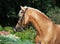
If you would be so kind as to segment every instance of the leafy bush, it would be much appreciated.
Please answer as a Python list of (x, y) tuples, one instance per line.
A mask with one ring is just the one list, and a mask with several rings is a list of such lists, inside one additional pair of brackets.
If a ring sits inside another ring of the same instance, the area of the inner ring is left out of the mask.
[(10, 35), (12, 34), (8, 35), (1, 35), (0, 38), (0, 44), (17, 44), (21, 43), (20, 39), (14, 35)]
[(0, 38), (0, 44), (35, 44), (31, 41), (27, 40), (23, 41), (19, 38), (14, 35), (10, 34), (11, 35), (1, 35)]
[(58, 23), (60, 23), (60, 8), (56, 7), (55, 8), (51, 8), (47, 13), (47, 15), (51, 18), (53, 22)]
[[(15, 32), (13, 31), (13, 27), (6, 26), (5, 28), (4, 26), (4, 31), (6, 31), (12, 34), (0, 36), (0, 44), (34, 44), (35, 32), (34, 28), (32, 27), (24, 29), (22, 32)], [(15, 35), (18, 36), (18, 38), (15, 37)], [(12, 35), (13, 33), (14, 35)]]

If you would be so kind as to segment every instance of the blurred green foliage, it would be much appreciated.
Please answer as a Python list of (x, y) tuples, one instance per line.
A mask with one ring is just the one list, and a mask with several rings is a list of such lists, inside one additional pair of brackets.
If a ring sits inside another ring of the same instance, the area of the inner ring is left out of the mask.
[(1, 35), (0, 38), (0, 44), (35, 44), (33, 42), (28, 40), (22, 41), (21, 39), (14, 35), (10, 34), (8, 35)]
[[(26, 30), (23, 30), (22, 32), (15, 32), (13, 31), (13, 27), (9, 27), (9, 26), (4, 27), (4, 29), (3, 30), (12, 33), (8, 35), (4, 35), (2, 36), (0, 35), (0, 44), (34, 44), (34, 41), (35, 39), (34, 38), (35, 38), (35, 35), (36, 35), (35, 32), (34, 28), (31, 27), (30, 28), (26, 28)], [(13, 35), (12, 35), (13, 34)]]
[(58, 7), (53, 7), (55, 8), (51, 8), (47, 13), (47, 16), (49, 16), (51, 20), (55, 23), (60, 24), (60, 8)]

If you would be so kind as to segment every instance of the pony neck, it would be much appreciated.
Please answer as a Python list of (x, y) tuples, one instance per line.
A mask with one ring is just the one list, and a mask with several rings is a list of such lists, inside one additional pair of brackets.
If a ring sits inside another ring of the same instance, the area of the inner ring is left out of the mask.
[(40, 33), (41, 36), (41, 33), (45, 34), (47, 30), (48, 26), (48, 24), (52, 21), (46, 16), (45, 15), (45, 14), (40, 13), (42, 12), (34, 11), (30, 16), (30, 21), (34, 26), (36, 29), (38, 33)]

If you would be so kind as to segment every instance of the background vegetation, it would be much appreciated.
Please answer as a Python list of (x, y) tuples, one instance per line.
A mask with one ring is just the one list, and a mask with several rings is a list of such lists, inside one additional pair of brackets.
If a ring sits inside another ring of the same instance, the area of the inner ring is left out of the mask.
[[(34, 30), (33, 26), (30, 26), (21, 32), (14, 32), (14, 30), (13, 29), (16, 24), (18, 20), (18, 14), (20, 10), (20, 5), (24, 6), (28, 6), (39, 9), (39, 10), (43, 12), (55, 23), (56, 23), (60, 24), (60, 0), (45, 0), (47, 1), (43, 0), (0, 0), (0, 31), (4, 31), (3, 30), (8, 32), (11, 34), (7, 35), (0, 36), (0, 44), (34, 44), (35, 43), (34, 40), (36, 33), (35, 28)], [(14, 37), (14, 35), (15, 35), (15, 36)], [(7, 38), (7, 36), (8, 36), (8, 37)], [(16, 38), (17, 37), (19, 38)], [(13, 39), (12, 40), (12, 38), (13, 38)], [(16, 40), (16, 41), (15, 42), (15, 40)]]

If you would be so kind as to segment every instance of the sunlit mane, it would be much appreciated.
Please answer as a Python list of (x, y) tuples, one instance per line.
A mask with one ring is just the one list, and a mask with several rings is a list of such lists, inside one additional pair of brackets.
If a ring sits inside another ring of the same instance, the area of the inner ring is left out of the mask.
[[(37, 9), (30, 7), (24, 6), (25, 10), (27, 8), (32, 9), (36, 11), (41, 12), (39, 13), (45, 16), (45, 17), (49, 19), (44, 13)], [(20, 10), (18, 16), (20, 16), (20, 15), (22, 11), (23, 10)]]
[(49, 19), (44, 13), (37, 9), (31, 7), (27, 7), (27, 5), (25, 8), (33, 9), (33, 10), (37, 11), (44, 16)]

